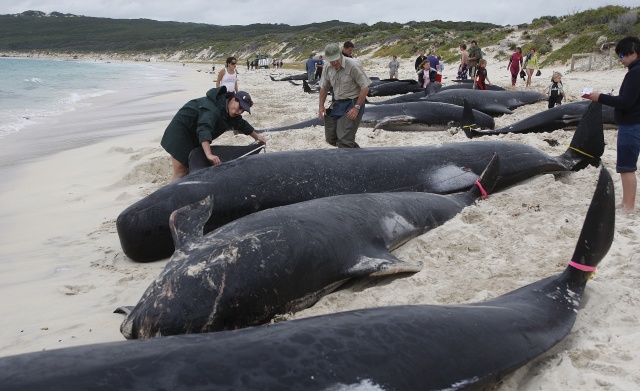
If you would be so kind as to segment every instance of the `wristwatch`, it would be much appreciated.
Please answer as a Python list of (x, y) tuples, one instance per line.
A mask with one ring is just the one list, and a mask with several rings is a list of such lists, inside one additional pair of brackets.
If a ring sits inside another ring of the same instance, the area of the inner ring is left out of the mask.
[(361, 107), (361, 106), (356, 104), (355, 106), (354, 104), (354, 109), (355, 107), (358, 111)]

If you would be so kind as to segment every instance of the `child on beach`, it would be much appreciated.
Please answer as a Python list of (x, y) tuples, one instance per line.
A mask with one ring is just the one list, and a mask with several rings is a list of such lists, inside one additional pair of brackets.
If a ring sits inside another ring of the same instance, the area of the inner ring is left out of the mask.
[(487, 62), (485, 59), (481, 59), (478, 64), (478, 66), (474, 80), (473, 89), (477, 88), (483, 90), (488, 90), (488, 85), (491, 84), (489, 79), (488, 79), (486, 66)]
[(548, 108), (551, 109), (557, 105), (561, 105), (563, 99), (566, 100), (563, 84), (561, 80), (562, 75), (558, 72), (554, 72), (552, 77), (551, 82), (543, 93), (549, 97), (548, 104)]
[(429, 60), (427, 59), (420, 64), (420, 68), (417, 72), (418, 76), (418, 80), (422, 87), (426, 89), (428, 84), (436, 81), (437, 76), (437, 72), (435, 69), (431, 68)]

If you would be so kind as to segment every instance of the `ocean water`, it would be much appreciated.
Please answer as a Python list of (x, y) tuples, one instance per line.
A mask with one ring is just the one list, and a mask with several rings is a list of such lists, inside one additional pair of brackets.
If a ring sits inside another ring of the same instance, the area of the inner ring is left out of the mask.
[(166, 82), (173, 78), (171, 71), (153, 63), (135, 63), (51, 60), (12, 58), (0, 58), (0, 141), (9, 134), (22, 131), (30, 126), (38, 124), (47, 124), (53, 117), (88, 106), (88, 99), (108, 94), (116, 94), (124, 90)]

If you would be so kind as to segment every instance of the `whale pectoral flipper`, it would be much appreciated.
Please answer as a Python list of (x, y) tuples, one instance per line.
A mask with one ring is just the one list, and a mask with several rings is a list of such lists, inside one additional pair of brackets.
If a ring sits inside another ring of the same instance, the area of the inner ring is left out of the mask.
[(415, 117), (404, 115), (399, 115), (397, 116), (391, 116), (385, 117), (378, 121), (374, 127), (374, 129), (384, 129), (385, 126), (392, 124), (399, 125), (403, 125), (412, 124), (418, 121)]
[(354, 278), (358, 277), (373, 276), (383, 276), (401, 273), (414, 273), (422, 270), (422, 263), (412, 263), (401, 260), (385, 250), (384, 251), (371, 256), (366, 254), (362, 254), (353, 266), (348, 270), (348, 274)]
[(213, 204), (213, 194), (200, 201), (175, 210), (170, 216), (169, 224), (175, 247), (177, 249), (181, 247), (187, 242), (196, 237), (202, 237), (205, 224), (211, 216)]
[(497, 105), (488, 105), (486, 110), (498, 114), (513, 114), (513, 111), (499, 104), (495, 104)]
[(120, 306), (122, 307), (118, 307), (114, 312), (115, 313), (123, 314), (127, 316), (131, 313), (134, 307), (132, 306)]

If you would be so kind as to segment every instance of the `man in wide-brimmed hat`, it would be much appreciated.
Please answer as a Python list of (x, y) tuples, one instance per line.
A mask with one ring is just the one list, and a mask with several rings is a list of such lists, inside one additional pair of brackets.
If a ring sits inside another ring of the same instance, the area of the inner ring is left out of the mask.
[[(355, 140), (355, 136), (363, 114), (365, 101), (371, 81), (364, 72), (360, 63), (355, 60), (346, 57), (341, 53), (339, 45), (334, 43), (325, 46), (325, 57), (329, 65), (324, 67), (320, 83), (319, 106), (319, 118), (325, 122), (325, 138), (327, 142), (340, 148), (355, 148), (359, 147)], [(330, 88), (333, 88), (333, 101), (330, 109), (325, 109), (325, 102)]]

